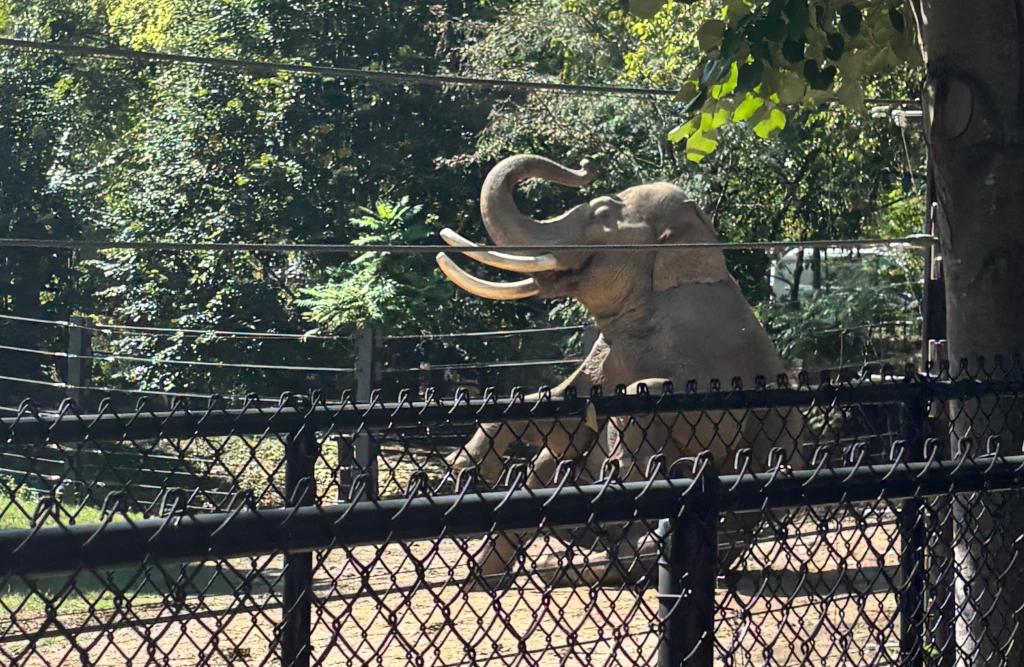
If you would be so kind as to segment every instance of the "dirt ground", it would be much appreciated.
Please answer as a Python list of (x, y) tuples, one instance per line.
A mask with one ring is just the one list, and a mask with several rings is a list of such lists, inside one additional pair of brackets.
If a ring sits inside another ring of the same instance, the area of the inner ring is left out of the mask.
[[(479, 541), (448, 540), (341, 550), (314, 555), (316, 601), (312, 619), (312, 664), (327, 667), (370, 665), (616, 666), (654, 664), (657, 655), (658, 599), (655, 590), (565, 588), (546, 591), (542, 583), (525, 575), (502, 592), (466, 592), (456, 584), (466, 579), (469, 555), (479, 548)], [(863, 531), (848, 514), (821, 533), (810, 521), (799, 527), (799, 534), (755, 545), (746, 561), (746, 575), (728, 580), (720, 578), (717, 592), (716, 663), (736, 666), (898, 664), (892, 647), (900, 640), (896, 601), (885, 578), (894, 578), (899, 544), (895, 525), (870, 516)], [(231, 561), (239, 573), (257, 568), (265, 575), (248, 593), (236, 594), (234, 585), (208, 585), (206, 594), (190, 596), (179, 614), (139, 598), (128, 611), (61, 615), (54, 621), (18, 617), (18, 627), (0, 628), (0, 662), (14, 666), (120, 667), (126, 665), (197, 666), (281, 665), (276, 628), (281, 619), (280, 605), (265, 611), (257, 608), (279, 600), (282, 558)], [(72, 634), (97, 622), (142, 621), (142, 626), (74, 634), (74, 643), (61, 636), (38, 640), (33, 647), (15, 637), (39, 629)], [(528, 552), (534, 557), (558, 549), (558, 543), (537, 540)], [(189, 610), (207, 612), (205, 616), (189, 617)]]

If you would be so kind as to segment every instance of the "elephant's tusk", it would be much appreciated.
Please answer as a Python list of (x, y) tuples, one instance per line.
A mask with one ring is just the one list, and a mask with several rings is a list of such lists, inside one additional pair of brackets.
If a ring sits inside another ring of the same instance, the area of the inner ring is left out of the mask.
[(444, 253), (439, 253), (436, 257), (436, 261), (441, 269), (452, 282), (469, 293), (479, 297), (497, 300), (510, 300), (526, 298), (538, 294), (538, 286), (532, 279), (528, 279), (510, 283), (499, 283), (483, 280), (467, 273), (459, 267)]
[[(473, 259), (489, 266), (521, 273), (535, 273), (549, 271), (558, 271), (560, 267), (557, 259), (549, 253), (532, 257), (515, 255), (493, 251), (482, 251), (464, 254)], [(449, 246), (466, 248), (479, 246), (448, 228), (441, 229), (440, 236)]]

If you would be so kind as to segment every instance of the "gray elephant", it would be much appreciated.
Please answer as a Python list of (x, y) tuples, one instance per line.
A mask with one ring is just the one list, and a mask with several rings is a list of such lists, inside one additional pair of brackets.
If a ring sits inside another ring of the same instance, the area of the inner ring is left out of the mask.
[[(740, 378), (745, 387), (753, 387), (758, 375), (773, 381), (785, 370), (779, 355), (726, 266), (724, 254), (716, 248), (601, 251), (569, 248), (530, 256), (481, 249), (466, 255), (487, 265), (529, 275), (512, 283), (486, 282), (462, 270), (443, 252), (436, 257), (440, 268), (453, 283), (476, 296), (498, 299), (573, 297), (584, 305), (593, 317), (601, 335), (583, 364), (551, 392), (557, 397), (571, 387), (583, 397), (595, 386), (627, 385), (631, 394), (643, 383), (656, 393), (667, 380), (680, 388), (693, 379), (703, 391), (719, 378), (727, 389), (733, 378)], [(606, 460), (616, 460), (622, 477), (641, 480), (652, 456), (661, 453), (669, 462), (709, 450), (720, 474), (734, 472), (735, 453), (742, 448), (753, 449), (752, 469), (765, 469), (771, 448), (782, 446), (796, 468), (800, 457), (792, 457), (800, 424), (797, 415), (785, 416), (773, 411), (764, 413), (688, 415), (689, 419), (664, 419), (653, 416), (615, 419), (611, 424), (575, 421), (483, 425), (466, 445), (446, 459), (453, 469), (475, 468), (482, 478), (494, 481), (502, 474), (502, 456), (517, 439), (540, 449), (526, 484), (533, 489), (551, 484), (560, 459), (580, 459), (589, 479), (597, 478)], [(502, 160), (487, 176), (481, 194), (481, 214), (489, 236), (497, 246), (550, 246), (689, 243), (716, 242), (717, 236), (710, 220), (675, 184), (655, 183), (632, 187), (612, 196), (600, 196), (555, 218), (538, 222), (518, 210), (512, 196), (518, 184), (531, 177), (578, 188), (591, 182), (595, 173), (586, 162), (574, 171), (540, 156), (520, 155)], [(634, 527), (627, 539), (619, 539), (606, 571), (588, 575), (576, 583), (611, 583), (635, 578), (646, 569), (639, 544), (643, 537)], [(516, 536), (499, 536), (480, 566), (485, 576), (501, 573), (514, 552)], [(476, 246), (447, 228), (441, 235), (450, 246)], [(597, 437), (606, 428), (609, 438)]]

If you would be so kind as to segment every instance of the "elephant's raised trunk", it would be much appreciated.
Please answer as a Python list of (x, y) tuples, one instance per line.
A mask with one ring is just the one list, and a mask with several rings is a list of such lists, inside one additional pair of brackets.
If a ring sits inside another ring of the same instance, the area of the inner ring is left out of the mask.
[[(517, 185), (528, 178), (538, 178), (564, 185), (580, 187), (589, 183), (594, 175), (585, 160), (579, 170), (571, 170), (543, 157), (532, 155), (520, 155), (507, 158), (493, 168), (484, 182), (481, 197), (481, 212), (489, 236), (497, 246), (558, 246), (579, 242), (579, 229), (570, 221), (576, 219), (570, 212), (554, 220), (539, 222), (521, 213), (514, 203), (513, 194)], [(451, 281), (471, 294), (490, 299), (521, 299), (538, 294), (540, 288), (532, 278), (510, 283), (499, 283), (482, 280), (467, 273), (456, 265), (448, 256), (441, 252), (436, 259), (440, 268)], [(553, 254), (512, 254), (483, 249), (479, 251), (466, 253), (468, 257), (487, 265), (526, 274), (537, 274), (560, 270), (563, 266)], [(440, 235), (449, 245), (464, 248), (478, 246), (446, 227)]]
[(488, 234), (496, 245), (556, 245), (577, 242), (572, 236), (573, 230), (561, 229), (556, 220), (542, 223), (520, 212), (514, 201), (513, 194), (519, 183), (531, 178), (538, 178), (558, 184), (575, 187), (585, 186), (593, 180), (594, 174), (587, 161), (582, 162), (580, 170), (572, 170), (544, 157), (533, 155), (518, 155), (504, 159), (491, 170), (484, 183), (481, 195), (481, 213)]

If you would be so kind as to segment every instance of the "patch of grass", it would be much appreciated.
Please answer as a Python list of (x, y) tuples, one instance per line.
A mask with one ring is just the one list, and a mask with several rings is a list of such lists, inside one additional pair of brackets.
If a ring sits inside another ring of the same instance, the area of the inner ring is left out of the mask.
[[(150, 566), (107, 572), (84, 572), (67, 575), (29, 579), (13, 576), (0, 580), (0, 603), (5, 609), (0, 614), (16, 617), (22, 627), (30, 628), (43, 621), (46, 614), (72, 614), (91, 611), (104, 612), (129, 605), (133, 607), (195, 596), (233, 595), (237, 588), (252, 590), (262, 583), (254, 580), (250, 570), (232, 571), (228, 566), (199, 564)], [(30, 529), (41, 500), (39, 495), (23, 487), (12, 492), (13, 484), (0, 482), (0, 530)], [(59, 505), (44, 513), (41, 527), (95, 524), (103, 523), (102, 509), (89, 505)], [(117, 512), (110, 517), (111, 522), (143, 520), (142, 513), (130, 512), (126, 516)]]

